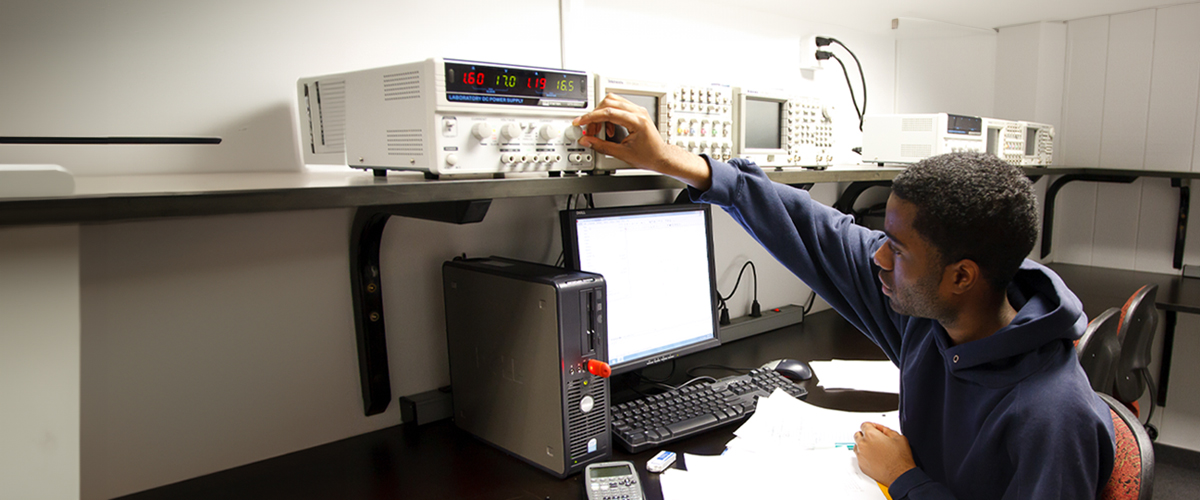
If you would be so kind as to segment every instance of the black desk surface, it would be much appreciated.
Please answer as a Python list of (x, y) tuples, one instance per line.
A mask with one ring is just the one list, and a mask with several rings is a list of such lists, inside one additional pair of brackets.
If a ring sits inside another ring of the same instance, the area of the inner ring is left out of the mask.
[(1069, 264), (1054, 263), (1049, 265), (1077, 295), (1083, 301), (1085, 311), (1089, 318), (1094, 318), (1110, 307), (1121, 307), (1130, 296), (1145, 284), (1153, 283), (1159, 286), (1156, 298), (1157, 307), (1162, 310), (1200, 314), (1200, 279), (1183, 278), (1179, 275), (1104, 268)]
[[(460, 431), (448, 419), (419, 427), (401, 425), (124, 497), (128, 500), (255, 499), (334, 499), (343, 500), (394, 499), (537, 500), (576, 500), (585, 498), (580, 473), (561, 481)], [(804, 323), (738, 341), (679, 359), (669, 381), (674, 384), (687, 380), (686, 368), (710, 364), (754, 368), (769, 360), (787, 357), (798, 359), (886, 359), (880, 350), (832, 310), (810, 315)], [(897, 395), (848, 391), (827, 392), (816, 386), (819, 376), (805, 383), (809, 392), (808, 401), (823, 407), (860, 411), (888, 411), (898, 408)], [(718, 455), (732, 436), (736, 423), (668, 446), (671, 451)], [(629, 460), (637, 466), (649, 499), (662, 499), (657, 476), (645, 473), (644, 464), (658, 449), (630, 455), (617, 448), (612, 460)], [(649, 377), (664, 378), (671, 367), (657, 367), (644, 373)], [(622, 397), (622, 380), (614, 380), (614, 400)], [(730, 373), (713, 370), (698, 373), (721, 377)]]

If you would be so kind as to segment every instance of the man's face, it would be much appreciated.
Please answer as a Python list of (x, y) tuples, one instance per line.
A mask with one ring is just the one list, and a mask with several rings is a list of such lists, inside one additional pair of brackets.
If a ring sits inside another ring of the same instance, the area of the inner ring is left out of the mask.
[(916, 215), (916, 206), (892, 194), (887, 201), (884, 230), (888, 237), (884, 244), (874, 255), (874, 260), (882, 269), (879, 275), (883, 293), (891, 298), (891, 306), (894, 311), (904, 315), (936, 319), (947, 318), (947, 307), (940, 298), (939, 291), (944, 271), (937, 250), (913, 229), (912, 223)]

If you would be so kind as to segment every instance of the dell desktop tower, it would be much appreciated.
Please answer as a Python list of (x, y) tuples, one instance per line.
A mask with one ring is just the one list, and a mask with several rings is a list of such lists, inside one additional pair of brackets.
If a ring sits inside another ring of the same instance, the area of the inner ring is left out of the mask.
[(583, 470), (587, 464), (610, 458), (610, 390), (606, 371), (605, 281), (600, 275), (525, 262), (492, 257), (449, 261), (442, 265), (448, 345), (455, 423), (461, 429), (560, 478)]

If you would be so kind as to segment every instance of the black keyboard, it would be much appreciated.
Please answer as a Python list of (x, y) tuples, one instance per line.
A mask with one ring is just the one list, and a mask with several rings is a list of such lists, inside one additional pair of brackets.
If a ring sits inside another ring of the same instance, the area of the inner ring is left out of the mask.
[(771, 369), (760, 368), (743, 375), (731, 376), (712, 382), (694, 384), (675, 390), (623, 403), (612, 408), (612, 424), (615, 438), (629, 453), (636, 453), (745, 419), (755, 411), (757, 398), (769, 396), (776, 388), (780, 388), (800, 400), (807, 396), (807, 391)]

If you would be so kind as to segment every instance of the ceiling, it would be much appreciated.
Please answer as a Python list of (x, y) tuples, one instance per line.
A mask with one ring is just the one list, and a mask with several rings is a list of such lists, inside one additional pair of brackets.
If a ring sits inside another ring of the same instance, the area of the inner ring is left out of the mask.
[(891, 20), (895, 18), (936, 21), (970, 28), (990, 29), (1042, 21), (1064, 21), (1186, 3), (1198, 3), (1194, 1), (1130, 0), (867, 0), (739, 0), (740, 4), (755, 10), (784, 14), (794, 18), (822, 22), (854, 28), (869, 32), (883, 32), (891, 29)]

